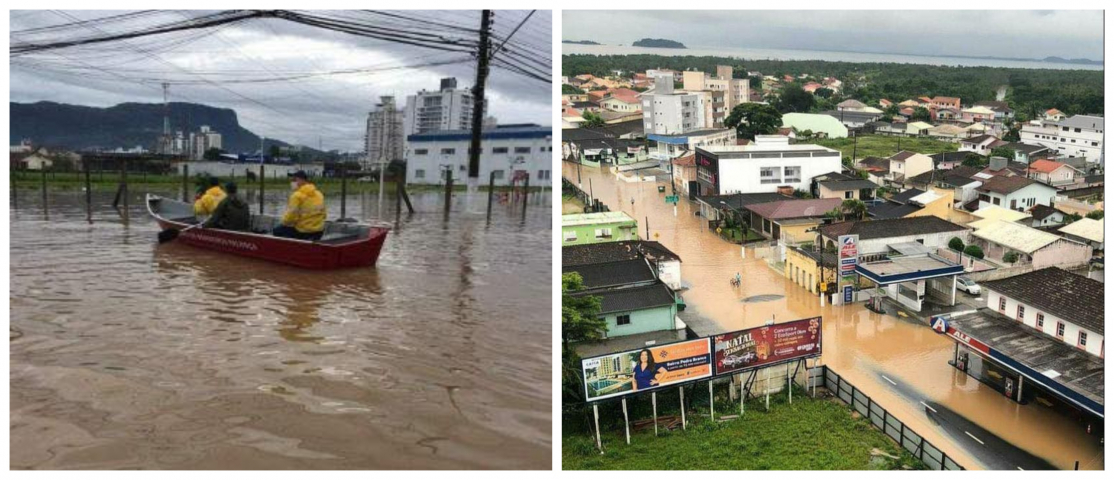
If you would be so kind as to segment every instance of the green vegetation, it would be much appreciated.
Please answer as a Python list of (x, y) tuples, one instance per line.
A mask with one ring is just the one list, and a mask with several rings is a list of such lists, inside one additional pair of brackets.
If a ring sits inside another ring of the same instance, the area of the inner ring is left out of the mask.
[(1087, 218), (1095, 220), (1099, 220), (1103, 219), (1104, 215), (1104, 211), (1102, 210), (1096, 210), (1091, 212), (1090, 212), (1086, 215), (1086, 219)]
[(997, 157), (1002, 157), (1006, 158), (1012, 162), (1016, 155), (1016, 151), (1012, 148), (1004, 146), (991, 149), (990, 156)]
[(949, 241), (948, 245), (950, 249), (958, 252), (962, 252), (964, 250), (965, 246), (963, 242), (960, 238), (956, 237), (952, 237)]
[(964, 248), (963, 253), (968, 256), (979, 259), (984, 259), (984, 253), (980, 246), (974, 245), (968, 245)]
[(585, 93), (583, 90), (575, 86), (567, 84), (562, 84), (562, 95), (581, 94)]
[(824, 139), (819, 139), (808, 142), (826, 147), (839, 150), (843, 156), (850, 157), (854, 155), (856, 161), (868, 156), (883, 157), (888, 157), (902, 150), (932, 155), (936, 153), (957, 151), (957, 144), (930, 138), (885, 136), (881, 135), (864, 135), (858, 137), (857, 146), (854, 138)]
[(1005, 253), (1002, 259), (1004, 263), (1012, 264), (1016, 263), (1019, 259), (1019, 253), (1012, 251)]
[(775, 133), (782, 123), (782, 115), (774, 106), (754, 103), (744, 103), (734, 107), (724, 123), (727, 128), (736, 128), (738, 137), (754, 140), (755, 135), (762, 135)]
[(815, 97), (811, 94), (804, 91), (800, 85), (795, 83), (784, 86), (774, 104), (781, 113), (806, 113), (812, 111), (817, 102)]
[(589, 111), (585, 111), (582, 115), (582, 117), (585, 120), (581, 126), (583, 128), (590, 128), (601, 127), (606, 124), (605, 120), (598, 114)]
[(609, 75), (612, 70), (637, 71), (659, 68), (682, 70), (694, 69), (714, 74), (716, 65), (734, 66), (735, 72), (760, 71), (765, 75), (806, 74), (819, 78), (830, 76), (844, 81), (843, 98), (853, 98), (874, 106), (882, 97), (896, 102), (921, 96), (948, 96), (961, 98), (963, 104), (995, 100), (998, 87), (1007, 86), (1005, 99), (1022, 118), (1030, 119), (1047, 109), (1055, 107), (1069, 115), (1088, 113), (1099, 114), (1104, 113), (1104, 79), (1102, 70), (1072, 70), (942, 66), (914, 64), (834, 62), (817, 60), (741, 60), (736, 58), (707, 56), (619, 55), (562, 55), (562, 75), (591, 74), (601, 76)]
[(581, 375), (580, 358), (570, 344), (578, 342), (598, 341), (604, 338), (607, 327), (606, 322), (599, 314), (601, 307), (601, 301), (599, 297), (588, 295), (574, 297), (570, 294), (584, 289), (583, 279), (577, 272), (562, 274), (562, 406), (566, 416), (575, 412), (583, 410), (585, 400)]
[(856, 199), (847, 199), (842, 202), (840, 209), (843, 211), (844, 220), (862, 220), (866, 218), (868, 209), (863, 201)]
[[(596, 448), (594, 440), (588, 433), (565, 436), (562, 440), (562, 467), (566, 470), (649, 470), (653, 469), (796, 470), (896, 470), (904, 468), (923, 469), (927, 467), (863, 418), (854, 418), (848, 407), (837, 400), (812, 399), (795, 388), (793, 403), (789, 405), (784, 394), (772, 397), (770, 411), (765, 411), (764, 402), (757, 399), (748, 402), (745, 415), (742, 419), (714, 422), (690, 412), (688, 430), (663, 431), (655, 438), (652, 428), (644, 433), (632, 433), (631, 444), (626, 445), (622, 424), (606, 427), (602, 436), (605, 453), (601, 455)], [(659, 394), (659, 410), (667, 410), (663, 395)], [(889, 455), (871, 456), (876, 449)], [(649, 399), (638, 398), (634, 403), (649, 403)], [(738, 403), (725, 402), (719, 405), (734, 405), (737, 414)], [(700, 413), (707, 414), (706, 404)]]

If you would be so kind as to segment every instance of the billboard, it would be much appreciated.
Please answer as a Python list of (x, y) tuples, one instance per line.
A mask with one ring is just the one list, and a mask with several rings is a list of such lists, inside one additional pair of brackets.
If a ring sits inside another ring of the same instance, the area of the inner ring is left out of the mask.
[(821, 355), (821, 316), (784, 323), (765, 326), (713, 336), (715, 375), (729, 374), (790, 360)]
[(699, 379), (711, 377), (711, 347), (708, 337), (675, 343), (649, 346), (640, 349), (583, 359), (582, 368), (585, 384), (586, 400), (590, 402), (602, 399), (631, 394)]

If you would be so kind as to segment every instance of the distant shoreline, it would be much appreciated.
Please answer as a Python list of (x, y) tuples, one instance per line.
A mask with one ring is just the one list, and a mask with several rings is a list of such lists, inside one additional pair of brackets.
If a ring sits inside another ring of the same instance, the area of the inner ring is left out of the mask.
[(562, 40), (562, 44), (568, 44), (591, 45), (603, 45), (603, 44), (596, 42), (588, 40), (578, 40), (580, 41), (572, 40)]

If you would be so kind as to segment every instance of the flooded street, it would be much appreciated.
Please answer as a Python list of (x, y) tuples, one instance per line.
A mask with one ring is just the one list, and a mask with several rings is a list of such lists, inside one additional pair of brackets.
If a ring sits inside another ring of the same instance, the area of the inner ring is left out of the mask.
[[(867, 311), (862, 304), (821, 308), (818, 297), (797, 286), (756, 256), (750, 247), (744, 260), (738, 246), (720, 239), (714, 232), (708, 231), (706, 219), (694, 215), (698, 205), (683, 198), (678, 205), (676, 218), (672, 207), (652, 182), (630, 183), (618, 180), (614, 175), (585, 167), (580, 170), (583, 186), (613, 210), (624, 210), (639, 222), (639, 236), (645, 236), (648, 216), (650, 240), (658, 240), (681, 257), (681, 281), (690, 288), (682, 294), (688, 307), (683, 318), (699, 317), (712, 322), (723, 332), (759, 326), (772, 318), (779, 322), (820, 315), (824, 317), (824, 350), (822, 361), (966, 468), (1010, 468), (1002, 465), (1027, 454), (1061, 469), (1072, 469), (1078, 460), (1081, 469), (1103, 469), (1102, 446), (1097, 437), (1088, 435), (1081, 426), (1040, 406), (1018, 404), (949, 366), (956, 343), (918, 322)], [(940, 405), (1022, 450), (1013, 454), (989, 451), (987, 447), (932, 413), (925, 405)], [(576, 165), (564, 163), (564, 177), (576, 183)], [(732, 288), (728, 280), (738, 272), (742, 274), (742, 288)], [(668, 176), (657, 184), (668, 185)]]
[[(466, 194), (455, 195), (452, 214), (444, 215), (442, 193), (410, 194), (417, 212), (395, 224), (393, 194), (381, 210), (393, 227), (376, 268), (315, 272), (156, 241), (157, 227), (148, 215), (134, 186), (128, 225), (110, 207), (112, 193), (98, 192), (93, 225), (85, 221), (84, 193), (52, 191), (45, 214), (39, 192), (22, 190), (11, 216), (10, 283), (11, 468), (20, 469), (408, 469), (481, 468), (550, 469), (552, 393), (551, 193), (534, 194), (524, 217), (521, 205), (496, 204), (490, 225), (485, 220), (487, 193), (478, 193), (473, 213), (465, 213)], [(346, 215), (365, 220), (380, 218), (376, 194), (349, 195)], [(268, 199), (267, 213), (279, 213), (288, 192), (275, 191)], [(327, 195), (331, 220), (340, 216), (339, 194)]]

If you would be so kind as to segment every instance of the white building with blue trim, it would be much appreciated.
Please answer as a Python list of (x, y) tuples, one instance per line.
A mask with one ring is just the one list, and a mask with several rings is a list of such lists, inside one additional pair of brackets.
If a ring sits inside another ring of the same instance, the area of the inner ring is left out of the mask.
[[(528, 172), (530, 186), (551, 186), (553, 158), (552, 147), (553, 132), (551, 127), (534, 124), (508, 124), (482, 130), (479, 179), (481, 185), (487, 185), (494, 171), (496, 185), (509, 185), (512, 179), (522, 180)], [(408, 184), (443, 184), (450, 171), (455, 182), (460, 183), (467, 179), (471, 134), (470, 130), (451, 130), (409, 135), (406, 156)]]

